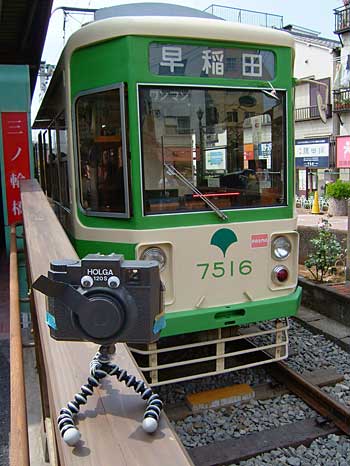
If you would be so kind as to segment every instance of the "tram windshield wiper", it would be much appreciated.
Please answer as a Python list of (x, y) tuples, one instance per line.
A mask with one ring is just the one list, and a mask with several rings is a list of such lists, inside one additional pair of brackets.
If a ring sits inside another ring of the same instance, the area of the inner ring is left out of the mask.
[(216, 214), (220, 219), (224, 221), (228, 220), (227, 215), (223, 212), (212, 202), (192, 183), (184, 176), (172, 165), (168, 163), (163, 163), (169, 175), (174, 176), (190, 189), (194, 193), (210, 207)]

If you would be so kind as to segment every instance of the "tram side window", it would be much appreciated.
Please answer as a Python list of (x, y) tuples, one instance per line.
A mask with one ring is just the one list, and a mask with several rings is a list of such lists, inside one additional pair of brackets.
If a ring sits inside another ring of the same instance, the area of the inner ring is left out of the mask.
[(117, 214), (126, 214), (126, 208), (122, 145), (122, 121), (120, 95), (120, 89), (113, 89), (81, 96), (77, 99), (76, 108), (77, 141), (80, 176), (80, 199), (82, 207), (87, 211)]
[(46, 130), (43, 135), (43, 158), (45, 174), (46, 186), (46, 192), (48, 197), (52, 197), (52, 183), (51, 176), (50, 159), (49, 152), (50, 154), (49, 146), (49, 142), (48, 130)]
[(52, 185), (51, 191), (52, 193), (52, 199), (58, 202), (60, 201), (59, 186), (58, 160), (57, 155), (58, 150), (57, 147), (57, 143), (56, 128), (52, 128), (48, 131), (49, 137), (49, 143), (48, 166), (48, 170), (50, 174), (50, 177)]
[(64, 114), (61, 114), (57, 121), (58, 130), (57, 132), (59, 143), (59, 174), (60, 190), (61, 202), (65, 207), (69, 207), (70, 203), (69, 191), (68, 172), (68, 160), (67, 137), (67, 130), (66, 128)]

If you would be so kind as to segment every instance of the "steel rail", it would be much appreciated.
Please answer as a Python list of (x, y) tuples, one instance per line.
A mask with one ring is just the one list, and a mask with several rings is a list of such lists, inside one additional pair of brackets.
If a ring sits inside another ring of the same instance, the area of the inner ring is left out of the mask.
[(18, 265), (16, 235), (16, 227), (12, 224), (11, 229), (10, 256), (10, 387), (11, 413), (10, 450), (10, 466), (29, 466), (30, 462), (29, 457), (29, 447), (27, 421), (23, 358), (20, 316), (18, 273)]
[(325, 393), (319, 388), (305, 379), (304, 377), (293, 370), (283, 362), (274, 362), (267, 366), (267, 369), (274, 378), (285, 385), (286, 385), (289, 390), (299, 397), (316, 411), (322, 415), (332, 420), (337, 427), (343, 432), (350, 436), (350, 410), (346, 408), (343, 404), (337, 401)]
[[(277, 361), (266, 365), (266, 369), (277, 381), (286, 386), (289, 390), (300, 398), (318, 413), (327, 418), (333, 421), (336, 426), (345, 434), (350, 435), (350, 410), (341, 403), (336, 400), (325, 393), (319, 388), (307, 380), (300, 374), (291, 369), (285, 362)], [(249, 340), (247, 340), (244, 342), (247, 348), (258, 347)], [(265, 350), (260, 353), (266, 354)]]

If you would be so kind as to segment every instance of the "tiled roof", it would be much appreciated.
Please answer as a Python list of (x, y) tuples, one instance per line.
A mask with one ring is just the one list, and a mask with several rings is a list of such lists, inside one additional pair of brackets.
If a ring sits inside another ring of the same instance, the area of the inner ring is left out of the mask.
[(341, 45), (339, 41), (332, 39), (324, 38), (319, 36), (313, 35), (304, 34), (290, 30), (288, 32), (294, 36), (296, 40), (300, 40), (304, 41), (308, 43), (322, 46), (327, 47), (331, 49), (339, 47)]

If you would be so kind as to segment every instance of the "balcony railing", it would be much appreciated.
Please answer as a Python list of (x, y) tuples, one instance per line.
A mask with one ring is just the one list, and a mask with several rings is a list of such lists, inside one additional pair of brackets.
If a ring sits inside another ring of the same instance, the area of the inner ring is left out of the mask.
[(349, 112), (350, 110), (350, 88), (343, 88), (345, 89), (341, 89), (333, 91), (334, 102), (334, 106), (333, 111), (336, 112)]
[[(320, 119), (320, 115), (319, 110), (317, 106), (311, 106), (307, 107), (299, 108), (295, 109), (295, 121), (304, 121), (316, 119)], [(332, 116), (332, 107), (329, 103), (327, 106), (326, 113), (326, 117), (329, 118)]]
[(335, 19), (335, 28), (334, 33), (338, 34), (341, 33), (345, 32), (350, 31), (350, 5), (346, 6), (345, 6), (334, 9)]
[[(265, 114), (260, 116), (260, 122), (262, 126), (271, 126), (271, 116), (267, 114)], [(243, 128), (251, 128), (252, 126), (252, 122), (249, 116), (246, 116), (244, 121), (243, 124)]]
[(220, 5), (212, 4), (203, 11), (205, 11), (224, 19), (224, 20), (265, 27), (281, 29), (283, 28), (283, 16), (258, 11), (242, 9)]

